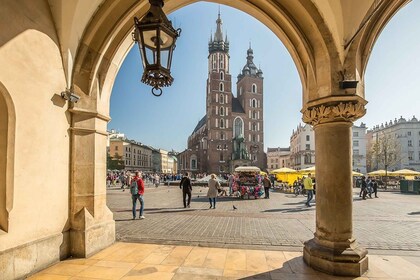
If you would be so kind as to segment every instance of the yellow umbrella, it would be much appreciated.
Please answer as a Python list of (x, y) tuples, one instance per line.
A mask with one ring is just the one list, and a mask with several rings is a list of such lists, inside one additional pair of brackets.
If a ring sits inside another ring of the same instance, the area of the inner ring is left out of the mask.
[(363, 176), (363, 174), (359, 172), (353, 171), (352, 172), (352, 176)]
[(286, 182), (290, 185), (296, 180), (299, 175), (299, 174), (296, 170), (289, 168), (284, 167), (284, 168), (277, 169), (273, 170), (269, 173), (274, 174), (275, 174), (277, 180), (279, 181)]
[(267, 173), (263, 171), (260, 171), (260, 175), (265, 176), (267, 176)]
[(419, 176), (420, 174), (420, 172), (415, 171), (407, 169), (401, 169), (403, 170), (399, 170), (392, 172), (394, 175), (403, 176)]
[(313, 167), (309, 167), (304, 169), (299, 170), (299, 173), (303, 175), (306, 175), (310, 173), (314, 174), (315, 172), (315, 166), (311, 166)]
[(393, 172), (389, 171), (386, 172), (385, 170), (378, 170), (371, 172), (366, 175), (373, 176), (393, 176), (394, 174)]
[(282, 168), (273, 170), (270, 172), (271, 174), (284, 173), (296, 173), (297, 171), (293, 169), (285, 167)]

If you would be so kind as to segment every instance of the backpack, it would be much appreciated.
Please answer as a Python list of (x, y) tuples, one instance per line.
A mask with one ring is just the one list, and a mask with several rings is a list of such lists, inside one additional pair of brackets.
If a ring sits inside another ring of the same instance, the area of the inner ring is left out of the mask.
[(138, 193), (138, 185), (136, 180), (132, 180), (130, 188), (130, 191), (132, 195), (137, 195)]

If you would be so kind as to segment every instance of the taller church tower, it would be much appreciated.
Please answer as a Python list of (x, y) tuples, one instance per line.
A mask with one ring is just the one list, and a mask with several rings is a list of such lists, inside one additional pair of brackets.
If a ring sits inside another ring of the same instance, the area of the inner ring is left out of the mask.
[(229, 43), (227, 37), (223, 38), (222, 23), (219, 12), (217, 22), (216, 20), (217, 27), (214, 36), (211, 36), (208, 44), (209, 48), (208, 63), (208, 73), (206, 97), (207, 133), (207, 144), (208, 150), (213, 152), (208, 154), (209, 169), (213, 172), (229, 172), (229, 167), (228, 163), (230, 159), (232, 151), (231, 147), (232, 131), (231, 115), (232, 101), (231, 78), (229, 71)]

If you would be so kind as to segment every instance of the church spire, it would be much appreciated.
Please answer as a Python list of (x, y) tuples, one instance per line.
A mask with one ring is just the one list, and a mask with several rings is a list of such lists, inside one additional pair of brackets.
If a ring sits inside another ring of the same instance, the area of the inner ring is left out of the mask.
[(209, 53), (220, 51), (222, 51), (228, 53), (229, 49), (229, 43), (227, 38), (227, 34), (224, 39), (223, 36), (222, 26), (223, 22), (221, 18), (220, 10), (220, 6), (219, 5), (218, 16), (218, 17), (216, 21), (216, 30), (214, 34), (214, 37), (210, 39), (209, 46)]

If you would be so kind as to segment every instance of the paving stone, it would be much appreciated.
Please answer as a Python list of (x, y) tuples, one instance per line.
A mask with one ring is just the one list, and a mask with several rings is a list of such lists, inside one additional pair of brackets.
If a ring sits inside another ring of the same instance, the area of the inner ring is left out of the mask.
[[(204, 196), (207, 188), (199, 187), (194, 187), (191, 208), (183, 208), (182, 201), (182, 192), (176, 187), (161, 186), (157, 188), (146, 186), (145, 199), (145, 220), (131, 220), (131, 200), (129, 192), (116, 188), (108, 190), (107, 194), (108, 205), (113, 213), (116, 221), (116, 234), (117, 240), (147, 243), (196, 245), (211, 244), (218, 246), (256, 246), (276, 250), (276, 247), (291, 247), (302, 248), (305, 241), (313, 238), (313, 233), (315, 229), (315, 220), (316, 206), (309, 209), (304, 206), (305, 197), (275, 192), (270, 193), (270, 200), (258, 199), (242, 200), (238, 198), (222, 197), (217, 199), (217, 209), (208, 209), (208, 201)], [(354, 189), (353, 216), (354, 235), (358, 242), (367, 249), (416, 252), (420, 255), (420, 215), (411, 215), (418, 210), (419, 195), (403, 195), (393, 192), (386, 192), (380, 193), (380, 198), (361, 201), (358, 197), (358, 189)], [(233, 204), (239, 209), (233, 211)]]

